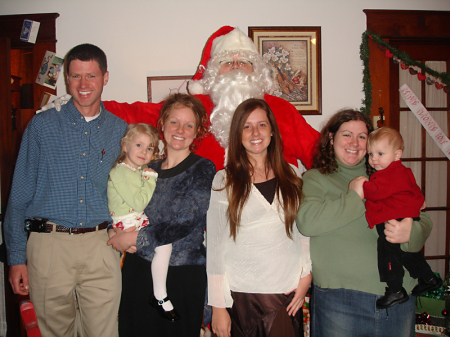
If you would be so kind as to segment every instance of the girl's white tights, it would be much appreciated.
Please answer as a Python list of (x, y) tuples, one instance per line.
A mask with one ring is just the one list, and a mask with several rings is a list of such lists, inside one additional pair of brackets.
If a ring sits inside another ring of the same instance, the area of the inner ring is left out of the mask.
[[(166, 285), (167, 275), (172, 248), (172, 244), (168, 244), (166, 245), (157, 247), (155, 250), (155, 254), (151, 266), (151, 270), (153, 281), (153, 285), (154, 295), (157, 300), (162, 300), (167, 297), (167, 290)], [(162, 306), (166, 312), (175, 309), (170, 301), (166, 301)]]

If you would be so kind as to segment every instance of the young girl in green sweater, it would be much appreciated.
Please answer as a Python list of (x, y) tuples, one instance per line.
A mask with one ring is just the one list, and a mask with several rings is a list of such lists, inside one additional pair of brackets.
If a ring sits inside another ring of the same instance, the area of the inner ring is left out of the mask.
[[(150, 201), (156, 186), (157, 173), (146, 166), (158, 152), (158, 129), (146, 123), (129, 124), (121, 143), (121, 153), (110, 172), (107, 191), (109, 211), (113, 220), (113, 226), (114, 230), (110, 230), (110, 237), (114, 236), (116, 230), (138, 230), (146, 226), (149, 222), (144, 210)], [(156, 248), (151, 269), (155, 296), (158, 301), (158, 312), (164, 317), (172, 321), (178, 320), (179, 316), (167, 296), (166, 281), (169, 262), (172, 250), (172, 245), (168, 244)], [(134, 253), (136, 248), (132, 247), (127, 252)]]

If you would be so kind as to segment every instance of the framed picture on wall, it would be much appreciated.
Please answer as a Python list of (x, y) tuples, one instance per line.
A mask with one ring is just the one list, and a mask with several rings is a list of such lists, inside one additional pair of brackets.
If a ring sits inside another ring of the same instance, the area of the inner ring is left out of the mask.
[(248, 36), (254, 41), (260, 54), (269, 65), (271, 69), (272, 76), (277, 86), (271, 94), (283, 98), (291, 103), (304, 115), (322, 115), (321, 88), (321, 27), (248, 27)]
[(176, 93), (188, 93), (188, 81), (192, 79), (193, 76), (158, 76), (156, 77), (147, 77), (148, 102), (152, 102), (156, 103), (160, 102), (166, 98), (170, 95)]

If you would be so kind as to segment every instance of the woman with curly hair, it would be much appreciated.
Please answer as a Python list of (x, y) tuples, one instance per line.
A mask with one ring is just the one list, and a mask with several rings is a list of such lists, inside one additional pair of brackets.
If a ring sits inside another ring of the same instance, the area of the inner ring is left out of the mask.
[[(205, 109), (197, 98), (183, 94), (175, 94), (167, 99), (162, 108), (158, 124), (164, 143), (164, 158), (148, 165), (158, 173), (155, 191), (145, 211), (148, 218), (148, 225), (135, 232), (117, 229), (111, 230), (111, 238), (108, 243), (121, 252), (134, 250), (137, 254), (127, 254), (124, 260), (122, 271), (122, 295), (119, 313), (119, 336), (148, 336), (199, 337), (202, 322), (206, 284), (206, 254), (203, 242), (212, 181), (216, 171), (212, 162), (191, 152), (207, 130)], [(161, 294), (157, 288), (152, 289), (152, 273), (156, 248), (172, 243), (172, 247), (167, 274), (167, 294)], [(174, 313), (167, 305), (169, 299), (178, 312)]]
[[(383, 296), (386, 284), (379, 280), (377, 261), (377, 231), (369, 228), (365, 215), (362, 184), (357, 182), (367, 176), (366, 146), (369, 133), (373, 130), (370, 119), (359, 111), (351, 110), (342, 110), (332, 116), (321, 132), (313, 168), (303, 175), (305, 198), (300, 208), (297, 218), (297, 225), (302, 234), (311, 237), (311, 255), (314, 287), (312, 296), (311, 335), (315, 337), (353, 336), (394, 337), (414, 336), (415, 300), (414, 295), (406, 302), (385, 310), (376, 308), (376, 301)], [(428, 214), (421, 213), (419, 222), (407, 217), (401, 221), (391, 220), (387, 222), (385, 232), (387, 240), (393, 243), (399, 243), (404, 251), (420, 251), (431, 230), (432, 224)], [(404, 287), (410, 292), (417, 282), (406, 273), (403, 281)]]

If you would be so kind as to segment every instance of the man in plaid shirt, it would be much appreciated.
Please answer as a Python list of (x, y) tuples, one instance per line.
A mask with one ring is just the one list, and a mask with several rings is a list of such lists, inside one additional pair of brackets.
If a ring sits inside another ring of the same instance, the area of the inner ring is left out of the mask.
[[(120, 151), (120, 141), (126, 129), (126, 123), (106, 110), (101, 100), (102, 89), (108, 82), (107, 60), (103, 50), (88, 43), (73, 48), (66, 56), (66, 80), (72, 99), (59, 111), (51, 109), (38, 114), (30, 121), (24, 134), (18, 159), (4, 225), (10, 275), (9, 279), (15, 294), (25, 295), (29, 293), (35, 308), (42, 336), (73, 336), (77, 303), (80, 308), (83, 331), (86, 336), (118, 336), (117, 318), (121, 289), (121, 277), (118, 253), (106, 245), (108, 238), (106, 227), (112, 221), (108, 211), (106, 190), (109, 172)], [(26, 219), (33, 219), (31, 228), (25, 229)]]

